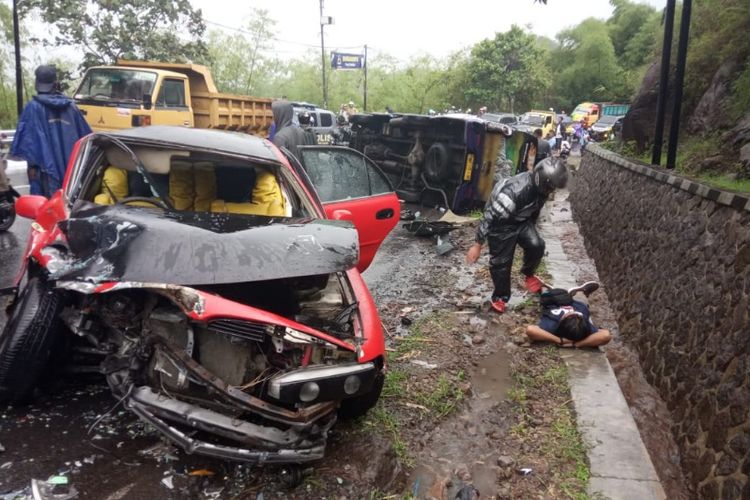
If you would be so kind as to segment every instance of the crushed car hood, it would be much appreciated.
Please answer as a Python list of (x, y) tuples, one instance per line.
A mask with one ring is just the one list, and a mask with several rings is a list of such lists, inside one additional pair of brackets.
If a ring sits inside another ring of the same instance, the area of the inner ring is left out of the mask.
[(69, 219), (59, 224), (66, 237), (69, 252), (49, 267), (54, 279), (75, 279), (89, 282), (126, 281), (156, 282), (184, 285), (200, 285), (245, 282), (324, 274), (350, 269), (356, 265), (359, 257), (357, 231), (350, 222), (319, 219), (299, 219), (229, 214), (185, 212), (118, 206), (105, 206), (83, 203), (74, 207)]

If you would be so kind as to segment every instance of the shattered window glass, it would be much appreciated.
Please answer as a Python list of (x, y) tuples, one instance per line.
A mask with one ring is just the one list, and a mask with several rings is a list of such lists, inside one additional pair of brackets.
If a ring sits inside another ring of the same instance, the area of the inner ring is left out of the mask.
[(322, 202), (327, 202), (366, 197), (370, 195), (370, 184), (367, 166), (364, 157), (351, 151), (328, 149), (324, 150), (310, 149), (302, 152), (303, 164)]

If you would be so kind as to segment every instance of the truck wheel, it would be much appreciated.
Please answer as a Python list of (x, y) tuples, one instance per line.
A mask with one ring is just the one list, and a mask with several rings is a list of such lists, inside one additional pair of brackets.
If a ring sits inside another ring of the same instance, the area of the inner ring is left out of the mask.
[(450, 171), (449, 173), (450, 153), (449, 149), (444, 143), (435, 143), (427, 150), (425, 161), (425, 175), (429, 182), (433, 183), (444, 182), (449, 180)]
[(27, 399), (31, 394), (51, 355), (57, 332), (57, 318), (61, 305), (60, 296), (51, 290), (49, 286), (42, 278), (32, 276), (14, 306), (5, 327), (0, 334), (0, 400), (15, 401)]
[(377, 404), (383, 388), (385, 375), (381, 372), (374, 381), (372, 388), (370, 392), (351, 398), (343, 400), (338, 411), (339, 417), (343, 419), (353, 419), (364, 415), (373, 407)]

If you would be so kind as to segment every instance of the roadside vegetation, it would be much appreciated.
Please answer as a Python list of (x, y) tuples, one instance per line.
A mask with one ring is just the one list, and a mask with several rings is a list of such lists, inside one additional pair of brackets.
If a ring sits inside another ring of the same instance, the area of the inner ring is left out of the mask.
[[(750, 192), (750, 171), (739, 162), (734, 165), (728, 165), (717, 157), (717, 152), (722, 151), (721, 138), (717, 135), (712, 135), (705, 137), (686, 137), (680, 144), (677, 155), (675, 170), (678, 174), (693, 178), (702, 183), (721, 189), (745, 193)], [(651, 151), (649, 150), (639, 153), (634, 142), (623, 143), (615, 141), (610, 141), (597, 144), (600, 146), (637, 162), (647, 165), (651, 165)], [(666, 143), (662, 153), (662, 165), (666, 164)]]

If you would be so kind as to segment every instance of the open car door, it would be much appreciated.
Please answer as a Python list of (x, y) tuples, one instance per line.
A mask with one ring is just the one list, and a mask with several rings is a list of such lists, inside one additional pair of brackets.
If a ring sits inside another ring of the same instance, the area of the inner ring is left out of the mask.
[(328, 217), (352, 220), (359, 234), (360, 252), (358, 267), (360, 273), (368, 268), (382, 242), (398, 222), (400, 211), (399, 200), (385, 175), (371, 160), (358, 151), (346, 147), (332, 146), (300, 146), (299, 150), (301, 163), (316, 190)]

